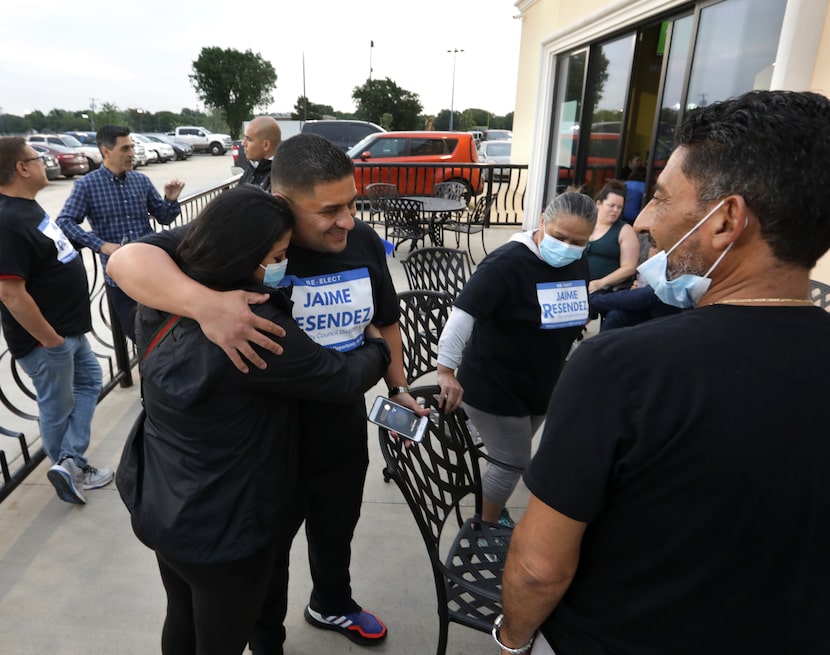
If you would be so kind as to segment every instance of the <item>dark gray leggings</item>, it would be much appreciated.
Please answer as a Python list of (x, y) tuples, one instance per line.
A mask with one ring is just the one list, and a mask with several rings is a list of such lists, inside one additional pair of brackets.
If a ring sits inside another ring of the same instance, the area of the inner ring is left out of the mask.
[[(544, 421), (545, 415), (517, 416), (502, 416), (485, 412), (470, 406), (466, 403), (462, 403), (463, 408), (480, 435), (487, 450), (487, 454), (499, 461), (517, 467), (524, 471), (531, 459), (531, 443), (534, 435)], [(486, 500), (504, 506), (520, 480), (521, 472), (490, 464), (482, 479), (483, 495)]]

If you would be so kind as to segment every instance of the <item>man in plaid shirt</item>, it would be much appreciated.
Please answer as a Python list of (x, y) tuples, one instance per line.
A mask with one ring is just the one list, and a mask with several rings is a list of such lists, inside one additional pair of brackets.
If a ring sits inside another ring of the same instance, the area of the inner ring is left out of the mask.
[[(103, 165), (76, 182), (57, 220), (58, 225), (73, 242), (99, 253), (104, 272), (110, 255), (122, 245), (152, 232), (148, 214), (164, 225), (171, 224), (180, 213), (179, 196), (185, 184), (174, 178), (165, 185), (163, 199), (146, 175), (133, 171), (134, 150), (129, 128), (108, 125), (103, 127), (96, 133), (96, 140), (103, 157)], [(135, 340), (134, 322), (136, 303), (120, 290), (112, 279), (104, 274), (106, 292), (125, 335)], [(82, 230), (78, 225), (86, 218), (91, 231)]]

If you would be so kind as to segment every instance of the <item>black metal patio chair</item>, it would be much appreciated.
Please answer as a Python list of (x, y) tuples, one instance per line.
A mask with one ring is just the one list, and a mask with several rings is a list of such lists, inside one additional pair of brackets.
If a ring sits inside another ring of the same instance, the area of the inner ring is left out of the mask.
[[(379, 428), (380, 445), (386, 464), (385, 474), (395, 481), (409, 506), (427, 549), (434, 577), (439, 615), (439, 634), (436, 654), (442, 655), (446, 652), (449, 622), (453, 622), (483, 632), (489, 632), (495, 618), (501, 611), (502, 574), (512, 532), (511, 528), (481, 521), (482, 496), (479, 460), (481, 453), (473, 443), (466, 425), (463, 410), (443, 415), (438, 407), (439, 386), (412, 388), (412, 395), (423, 399), (431, 411), (426, 435), (420, 444), (407, 447), (404, 439), (391, 437), (385, 429)], [(473, 499), (473, 507), (462, 506), (462, 500)], [(463, 515), (472, 511), (472, 515), (464, 520)]]
[(436, 370), (437, 360), (438, 340), (448, 317), (452, 302), (450, 295), (444, 292), (427, 290), (400, 291), (397, 295), (401, 313), (399, 321), (403, 350), (403, 362), (407, 380), (411, 383), (426, 374)]
[(373, 225), (384, 225), (383, 214), (383, 199), (388, 198), (399, 197), (397, 186), (393, 184), (385, 183), (372, 183), (367, 186), (365, 190), (367, 198), (369, 202), (369, 218), (366, 222)]
[(447, 292), (454, 301), (472, 274), (470, 259), (468, 254), (465, 250), (442, 247), (426, 247), (412, 251), (401, 261), (410, 289), (415, 290), (431, 290)]
[(830, 311), (830, 285), (814, 280), (810, 280), (810, 300), (817, 306), (826, 310)]
[(487, 253), (484, 240), (484, 230), (486, 226), (486, 220), (493, 204), (495, 200), (495, 196), (484, 196), (478, 199), (473, 210), (467, 212), (467, 216), (459, 220), (452, 220), (443, 222), (442, 227), (444, 231), (452, 231), (456, 233), (456, 246), (460, 245), (460, 235), (464, 232), (467, 236), (467, 250), (474, 265), (476, 263), (472, 256), (470, 245), (470, 235), (476, 233), (480, 233), (482, 246), (485, 256)]
[(416, 200), (401, 198), (384, 198), (382, 201), (385, 238), (391, 240), (395, 245), (392, 255), (404, 241), (411, 241), (411, 250), (417, 248), (417, 241), (424, 242), (425, 238), (429, 233), (429, 229), (423, 215), (422, 203)]

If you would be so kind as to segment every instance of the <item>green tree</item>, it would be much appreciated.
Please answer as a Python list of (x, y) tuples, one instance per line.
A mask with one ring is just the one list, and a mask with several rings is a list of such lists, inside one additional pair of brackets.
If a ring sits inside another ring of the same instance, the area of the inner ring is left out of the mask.
[(265, 107), (273, 101), (271, 93), (275, 89), (277, 76), (273, 66), (258, 53), (247, 50), (244, 53), (234, 49), (224, 49), (217, 47), (204, 47), (201, 52), (198, 59), (193, 62), (193, 73), (189, 77), (198, 95), (207, 105), (223, 112), (232, 138), (236, 140), (240, 136), (243, 120), (251, 116), (256, 107)]
[(357, 102), (356, 116), (360, 119), (370, 121), (381, 124), (385, 113), (391, 115), (391, 129), (398, 130), (408, 130), (417, 129), (420, 123), (419, 118), (422, 107), (418, 94), (402, 89), (388, 77), (382, 80), (369, 80), (361, 86), (353, 88), (352, 98)]
[(509, 113), (503, 116), (493, 116), (490, 123), (490, 127), (493, 129), (505, 129), (512, 130), (513, 124), (513, 112), (509, 112)]
[(327, 116), (331, 116), (335, 114), (333, 107), (326, 105), (322, 105), (311, 102), (307, 97), (300, 95), (296, 102), (291, 117), (294, 120), (320, 120)]
[[(433, 129), (444, 131), (449, 130), (450, 118), (450, 109), (442, 109), (436, 116), (433, 122)], [(463, 114), (458, 111), (453, 111), (453, 130), (456, 131), (468, 129), (469, 128), (462, 127), (463, 119), (462, 121)]]
[(100, 128), (100, 126), (107, 125), (119, 125), (123, 126), (127, 125), (127, 120), (125, 114), (119, 110), (117, 106), (113, 103), (108, 102), (104, 102), (100, 107), (95, 116), (96, 122), (96, 127)]

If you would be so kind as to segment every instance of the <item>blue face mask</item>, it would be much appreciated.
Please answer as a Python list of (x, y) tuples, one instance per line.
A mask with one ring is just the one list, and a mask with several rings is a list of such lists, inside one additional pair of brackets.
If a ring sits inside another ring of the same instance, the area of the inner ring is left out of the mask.
[(724, 199), (667, 251), (661, 251), (639, 266), (637, 270), (642, 281), (652, 287), (656, 295), (663, 303), (680, 308), (689, 308), (697, 305), (700, 299), (707, 291), (711, 282), (709, 276), (715, 269), (734, 244), (734, 242), (728, 246), (704, 275), (684, 274), (672, 280), (667, 279), (668, 256), (685, 240), (692, 234), (724, 204)]
[(268, 287), (273, 288), (278, 288), (285, 275), (288, 263), (288, 259), (287, 258), (280, 262), (271, 264), (267, 266), (259, 265), (265, 271), (263, 279), (263, 284)]
[(552, 267), (557, 268), (566, 266), (581, 258), (585, 248), (566, 243), (545, 233), (539, 246), (540, 253), (545, 262)]

